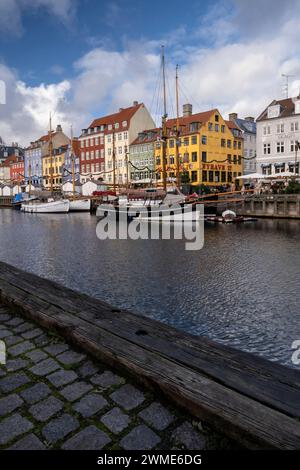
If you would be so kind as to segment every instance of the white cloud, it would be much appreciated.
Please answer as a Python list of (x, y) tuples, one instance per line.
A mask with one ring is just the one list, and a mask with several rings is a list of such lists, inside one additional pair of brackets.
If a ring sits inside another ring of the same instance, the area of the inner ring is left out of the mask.
[[(300, 64), (298, 48), (300, 33), (297, 22), (296, 8), (300, 4), (293, 0), (281, 6), (283, 10), (280, 16), (277, 7), (280, 2), (274, 1), (274, 28), (268, 24), (265, 28), (256, 7), (262, 6), (262, 11), (271, 6), (269, 0), (261, 0), (250, 4), (244, 0), (234, 0), (239, 6), (238, 10), (226, 7), (227, 2), (219, 4), (218, 14), (202, 19), (201, 30), (190, 32), (194, 45), (184, 46), (185, 27), (177, 29), (178, 34), (169, 34), (166, 40), (169, 63), (169, 85), (174, 106), (169, 101), (169, 112), (175, 109), (174, 75), (176, 62), (180, 62), (181, 104), (188, 100), (193, 103), (195, 112), (217, 106), (225, 116), (233, 110), (242, 116), (249, 115), (257, 116), (272, 99), (282, 97), (283, 73), (290, 73), (296, 76), (290, 80), (290, 94), (298, 94), (300, 83)], [(7, 140), (19, 140), (26, 144), (47, 130), (49, 111), (57, 108), (55, 123), (61, 122), (66, 130), (73, 124), (77, 132), (88, 125), (93, 116), (97, 116), (131, 104), (133, 100), (143, 101), (154, 114), (158, 109), (158, 95), (153, 99), (159, 69), (160, 55), (159, 45), (161, 41), (142, 40), (138, 43), (127, 43), (122, 51), (110, 50), (104, 46), (95, 48), (77, 60), (74, 66), (74, 78), (62, 80), (61, 83), (31, 87), (19, 81), (16, 72), (0, 66), (0, 80), (3, 75), (8, 82), (8, 103), (5, 110), (0, 107), (0, 135)], [(258, 25), (257, 34), (253, 34), (255, 21)], [(209, 41), (202, 41), (209, 34)], [(292, 7), (294, 15), (290, 14)]]

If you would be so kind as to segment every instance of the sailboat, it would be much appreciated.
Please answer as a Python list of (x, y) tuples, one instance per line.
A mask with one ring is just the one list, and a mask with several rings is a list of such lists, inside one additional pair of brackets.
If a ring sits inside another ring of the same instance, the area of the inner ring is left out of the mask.
[(91, 201), (90, 199), (86, 199), (76, 198), (75, 183), (75, 159), (76, 157), (74, 152), (73, 143), (73, 130), (71, 125), (71, 145), (70, 152), (71, 150), (72, 172), (72, 178), (73, 194), (69, 199), (69, 210), (72, 211), (86, 211), (90, 212), (91, 206)]
[[(65, 213), (69, 212), (70, 206), (70, 201), (63, 199), (54, 200), (52, 196), (45, 201), (39, 200), (41, 199), (27, 202), (21, 204), (21, 211), (28, 213)], [(51, 194), (53, 194), (53, 156), (52, 133), (52, 123), (51, 112), (50, 115), (49, 138), (49, 145), (50, 167), (50, 178)], [(31, 179), (30, 184), (31, 186)]]

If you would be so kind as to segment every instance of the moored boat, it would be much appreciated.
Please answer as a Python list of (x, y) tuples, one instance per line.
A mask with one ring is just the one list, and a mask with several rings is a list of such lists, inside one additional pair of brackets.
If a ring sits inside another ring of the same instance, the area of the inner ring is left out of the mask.
[(46, 202), (40, 202), (34, 201), (21, 204), (21, 211), (28, 213), (65, 213), (69, 212), (70, 203), (68, 199), (62, 200), (49, 200)]
[(91, 208), (91, 200), (89, 199), (70, 199), (69, 202), (69, 210), (72, 211), (87, 211), (89, 212)]

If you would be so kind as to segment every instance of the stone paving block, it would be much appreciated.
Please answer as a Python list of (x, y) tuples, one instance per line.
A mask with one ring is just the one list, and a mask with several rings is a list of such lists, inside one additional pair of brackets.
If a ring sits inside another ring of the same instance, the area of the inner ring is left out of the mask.
[(74, 436), (68, 440), (63, 444), (62, 449), (69, 450), (100, 450), (104, 448), (111, 440), (110, 440), (109, 436), (95, 426), (91, 425), (84, 429)]
[(9, 348), (9, 353), (14, 357), (24, 353), (30, 350), (35, 348), (34, 344), (32, 342), (28, 341), (23, 341), (23, 342), (16, 344), (16, 345)]
[(80, 376), (84, 378), (95, 374), (99, 369), (99, 367), (97, 366), (92, 362), (88, 360), (89, 361), (87, 361), (81, 365), (77, 371), (80, 375)]
[(7, 373), (0, 365), (0, 378), (5, 376)]
[(38, 437), (31, 433), (31, 434), (27, 435), (23, 438), (12, 445), (8, 450), (46, 450), (46, 448), (44, 444), (38, 439)]
[(22, 334), (22, 337), (26, 339), (33, 339), (41, 335), (43, 332), (44, 331), (39, 328), (35, 328), (35, 329), (28, 331)]
[(2, 340), (10, 336), (13, 336), (13, 333), (9, 330), (5, 329), (1, 329), (0, 332), (0, 339), (2, 339)]
[(4, 416), (9, 413), (10, 413), (19, 407), (23, 404), (23, 400), (22, 399), (19, 395), (15, 394), (12, 394), (0, 399), (0, 416)]
[(47, 397), (51, 392), (50, 388), (45, 384), (41, 382), (40, 382), (38, 383), (37, 383), (31, 387), (27, 388), (20, 393), (21, 397), (29, 404), (33, 404)]
[(64, 364), (65, 365), (71, 365), (80, 363), (82, 360), (86, 358), (86, 357), (84, 354), (78, 353), (74, 351), (70, 350), (71, 351), (67, 351), (57, 356), (57, 360)]
[(6, 322), (12, 319), (11, 315), (6, 313), (0, 313), (0, 322)]
[(188, 450), (201, 450), (205, 449), (206, 441), (205, 437), (195, 430), (193, 426), (189, 422), (185, 422), (178, 427), (174, 430), (171, 436), (171, 440), (173, 441), (175, 445), (182, 447), (183, 446)]
[(13, 346), (18, 343), (23, 342), (24, 340), (21, 336), (15, 335), (11, 336), (10, 336), (5, 339), (5, 342), (7, 346)]
[(107, 401), (99, 394), (94, 393), (90, 393), (82, 398), (79, 402), (74, 405), (74, 409), (84, 417), (86, 418), (91, 416), (95, 414), (102, 409), (108, 405)]
[(60, 368), (60, 365), (53, 359), (52, 358), (48, 358), (38, 363), (29, 369), (33, 374), (40, 376), (45, 376), (56, 370)]
[(74, 401), (81, 397), (83, 395), (88, 392), (92, 389), (91, 385), (85, 382), (81, 381), (77, 381), (77, 382), (67, 386), (59, 392), (65, 397), (66, 400), (70, 401)]
[(77, 429), (79, 427), (79, 423), (77, 419), (72, 416), (68, 414), (64, 414), (58, 418), (52, 420), (43, 428), (42, 433), (45, 438), (46, 438), (47, 442), (52, 444), (66, 437), (70, 433)]
[(130, 417), (123, 412), (117, 407), (115, 407), (103, 416), (102, 415), (101, 420), (109, 430), (115, 434), (117, 434), (123, 431), (129, 425), (131, 420)]
[(6, 377), (0, 379), (0, 389), (3, 393), (7, 393), (12, 391), (30, 382), (30, 380), (27, 375), (23, 372), (18, 372), (20, 373), (9, 374), (5, 376)]
[(73, 371), (66, 370), (62, 369), (58, 370), (58, 371), (51, 374), (46, 377), (55, 387), (58, 387), (63, 386), (75, 381), (77, 378), (78, 380), (78, 375)]
[(152, 431), (151, 429), (144, 425), (140, 425), (136, 427), (120, 441), (120, 446), (125, 450), (150, 450), (154, 448), (158, 445), (161, 440), (159, 436)]
[(49, 344), (50, 340), (50, 338), (47, 334), (43, 334), (34, 339), (33, 340), (36, 346), (41, 347), (43, 347)]
[(18, 436), (23, 434), (33, 428), (33, 424), (28, 420), (20, 415), (21, 414), (16, 413), (6, 418), (0, 422), (0, 445), (6, 444)]
[(40, 349), (36, 349), (27, 353), (26, 352), (26, 356), (33, 362), (36, 363), (44, 359), (48, 358), (48, 356), (45, 352)]
[(162, 431), (166, 429), (176, 418), (163, 406), (159, 402), (154, 402), (148, 407), (140, 412), (139, 416), (151, 426), (158, 430), (158, 431)]
[(51, 355), (56, 356), (69, 349), (69, 347), (67, 343), (57, 343), (48, 346), (44, 348), (46, 352), (50, 354)]
[(31, 323), (25, 322), (21, 324), (20, 325), (13, 328), (14, 332), (18, 334), (20, 333), (24, 333), (26, 331), (33, 329), (34, 325)]
[(59, 400), (53, 396), (51, 396), (46, 399), (34, 405), (29, 408), (29, 411), (35, 419), (42, 422), (46, 421), (60, 411), (63, 407), (63, 403)]
[(120, 388), (113, 392), (110, 396), (112, 400), (123, 408), (127, 410), (131, 410), (135, 408), (141, 404), (145, 399), (144, 394), (130, 384), (125, 384)]
[(22, 359), (16, 359), (12, 360), (8, 360), (6, 364), (6, 367), (9, 372), (13, 372), (21, 369), (25, 369), (28, 366), (29, 362), (29, 361)]
[(18, 317), (13, 317), (15, 318), (12, 318), (8, 321), (6, 323), (7, 326), (19, 326), (19, 325), (24, 323), (24, 320), (22, 318)]
[(106, 371), (101, 374), (97, 374), (93, 376), (90, 380), (93, 384), (97, 385), (104, 389), (105, 389), (124, 383), (124, 379), (110, 371)]

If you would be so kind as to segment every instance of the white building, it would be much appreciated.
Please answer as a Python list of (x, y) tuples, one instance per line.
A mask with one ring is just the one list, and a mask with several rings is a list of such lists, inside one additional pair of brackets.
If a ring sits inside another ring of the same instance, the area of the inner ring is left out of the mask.
[(296, 163), (296, 173), (299, 173), (300, 149), (297, 153), (297, 142), (300, 142), (300, 96), (281, 100), (274, 100), (261, 114), (257, 119), (257, 171), (266, 174), (274, 174), (286, 171), (294, 172)]
[[(113, 183), (113, 163), (115, 158), (115, 180), (116, 184), (124, 184), (127, 180), (127, 160), (129, 160), (129, 146), (137, 137), (139, 132), (155, 127), (152, 117), (143, 103), (134, 102), (132, 107), (121, 109), (115, 114), (110, 116), (107, 120), (107, 126), (105, 134), (105, 168), (106, 172), (105, 179), (108, 183)], [(128, 165), (128, 174), (130, 179), (131, 170)]]
[(239, 118), (237, 113), (230, 113), (229, 116), (229, 120), (234, 122), (241, 130), (243, 135), (244, 141), (244, 145), (243, 174), (249, 174), (257, 172), (256, 165), (256, 124), (254, 118), (252, 117)]

